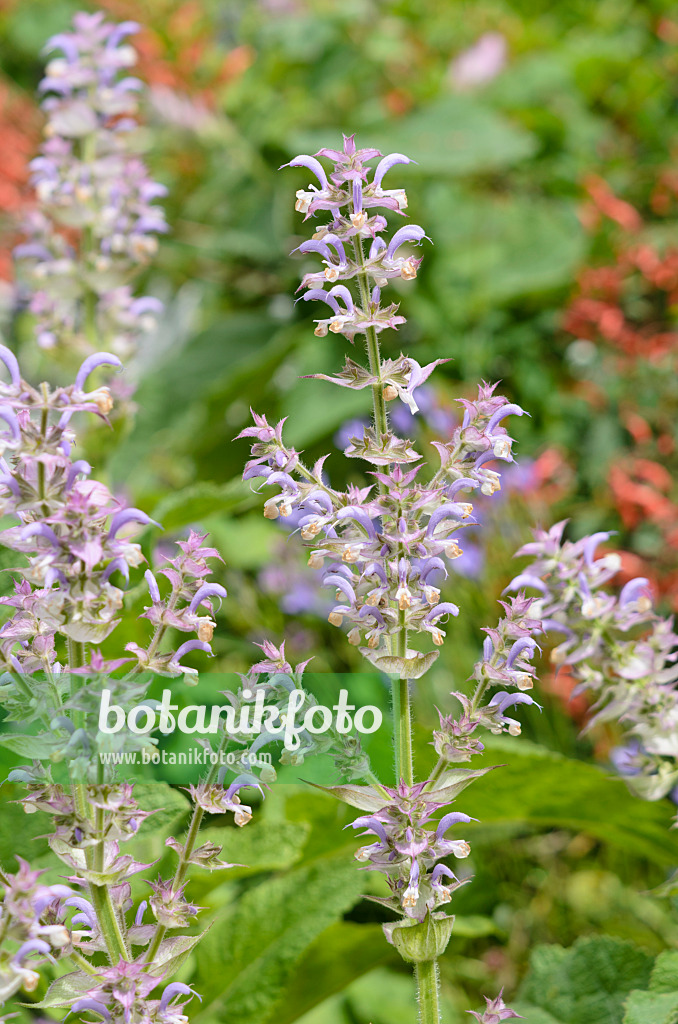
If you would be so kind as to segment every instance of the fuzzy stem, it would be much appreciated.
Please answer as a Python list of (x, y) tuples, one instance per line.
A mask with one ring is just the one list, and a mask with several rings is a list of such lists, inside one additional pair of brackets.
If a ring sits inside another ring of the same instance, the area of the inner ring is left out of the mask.
[[(409, 785), (413, 784), (411, 721), (408, 680), (392, 680), (392, 701), (394, 725), (395, 771), (397, 784), (402, 778)], [(378, 435), (385, 434), (388, 430), (387, 416), (382, 384), (380, 382), (372, 386), (374, 427)], [(371, 327), (366, 330), (366, 345), (369, 362), (370, 372), (377, 377), (381, 377), (381, 357), (378, 337), (375, 329)], [(356, 274), (359, 287), (362, 308), (367, 313), (371, 302), (367, 272), (363, 269)], [(407, 629), (403, 621), (399, 628), (397, 639), (397, 650), (400, 657), (405, 657), (407, 648)], [(365, 264), (362, 242), (357, 235), (352, 242), (357, 266), (363, 268)]]
[[(372, 386), (374, 427), (378, 435), (386, 434), (388, 428), (386, 410), (382, 384), (378, 382)], [(373, 326), (366, 329), (366, 346), (370, 371), (373, 376), (381, 377), (381, 361), (379, 343), (377, 333)], [(366, 270), (362, 269), (356, 274), (359, 287), (361, 304), (364, 312), (368, 313), (371, 300), (370, 296), (368, 276)], [(352, 242), (357, 266), (361, 268), (365, 266), (364, 254), (361, 240), (357, 235)]]
[(97, 885), (91, 884), (90, 889), (91, 901), (96, 913), (98, 923), (105, 940), (108, 953), (111, 963), (116, 964), (122, 959), (129, 962), (130, 957), (120, 923), (112, 903), (109, 890), (105, 885)]
[(419, 1009), (419, 1018), (420, 1024), (440, 1024), (439, 987), (439, 976), (437, 962), (435, 960), (418, 963), (415, 971)]
[[(203, 808), (195, 804), (185, 844), (172, 883), (172, 891), (176, 893), (183, 883), (195, 845), (204, 814)], [(158, 924), (145, 956), (146, 962), (152, 962), (156, 956), (167, 930), (167, 926)], [(214, 781), (211, 773), (208, 779), (208, 784)], [(216, 775), (216, 768), (213, 774)]]
[[(172, 890), (175, 894), (182, 885), (186, 876), (192, 855), (198, 836), (205, 810), (196, 803), (194, 808), (185, 843), (175, 873), (172, 884)], [(146, 962), (151, 962), (157, 954), (163, 939), (168, 929), (165, 925), (158, 924), (151, 942), (145, 955)], [(212, 765), (206, 779), (206, 785), (213, 785), (218, 775), (220, 758), (218, 756), (217, 763)], [(225, 730), (217, 753), (220, 754), (225, 748), (230, 737)]]
[[(90, 895), (111, 963), (116, 964), (120, 959), (129, 960), (130, 958), (122, 926), (114, 907), (108, 886), (89, 883)], [(105, 863), (105, 843), (104, 834), (105, 818), (103, 810), (98, 808), (93, 811), (88, 802), (86, 784), (73, 782), (74, 803), (78, 814), (83, 818), (93, 820), (97, 839), (93, 847), (87, 847), (85, 852), (88, 870), (102, 871)], [(68, 640), (70, 669), (83, 666), (86, 662), (86, 650), (84, 644)], [(72, 695), (77, 692), (79, 680), (77, 676), (71, 672)], [(82, 718), (82, 713), (74, 712), (74, 718)]]
[(78, 951), (73, 948), (67, 957), (73, 961), (73, 963), (88, 974), (97, 977), (99, 971)]

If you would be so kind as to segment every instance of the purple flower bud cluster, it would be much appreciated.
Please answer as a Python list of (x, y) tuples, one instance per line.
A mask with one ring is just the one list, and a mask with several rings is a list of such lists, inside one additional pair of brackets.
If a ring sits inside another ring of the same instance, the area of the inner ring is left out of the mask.
[(658, 617), (653, 607), (649, 582), (645, 577), (631, 580), (616, 594), (604, 588), (620, 570), (620, 557), (612, 553), (596, 559), (596, 547), (612, 535), (601, 532), (574, 542), (563, 540), (565, 520), (546, 531), (537, 529), (534, 540), (520, 548), (516, 556), (529, 555), (535, 560), (509, 584), (508, 591), (532, 587), (541, 595), (532, 603), (531, 614), (541, 620), (543, 631), (564, 634), (564, 639), (550, 654), (555, 666), (568, 665), (581, 690), (591, 691), (594, 701), (589, 727), (595, 723), (618, 720), (638, 745), (631, 758), (634, 774), (628, 776), (629, 786), (646, 799), (657, 799), (667, 794), (678, 782), (678, 693), (678, 640), (672, 619)]
[(0, 505), (3, 515), (16, 517), (18, 524), (1, 531), (0, 543), (26, 556), (27, 566), (16, 570), (20, 578), (14, 596), (0, 600), (17, 612), (0, 630), (0, 649), (4, 666), (23, 672), (50, 667), (54, 661), (54, 634), (60, 634), (78, 642), (101, 642), (117, 624), (124, 592), (110, 580), (116, 573), (128, 578), (129, 570), (142, 562), (141, 548), (121, 532), (131, 523), (146, 525), (152, 520), (140, 510), (123, 507), (101, 482), (90, 479), (91, 467), (85, 460), (70, 457), (75, 435), (70, 424), (74, 413), (89, 410), (105, 419), (112, 405), (108, 387), (85, 390), (89, 374), (100, 365), (121, 365), (116, 356), (103, 354), (87, 357), (72, 386), (52, 390), (47, 383), (36, 389), (22, 380), (17, 362), (10, 350), (0, 346), (0, 359), (9, 370), (10, 382), (0, 385), (0, 474)]
[(135, 297), (129, 281), (157, 252), (157, 235), (167, 230), (163, 209), (155, 201), (166, 194), (165, 187), (151, 180), (132, 140), (137, 126), (138, 96), (143, 84), (127, 73), (136, 61), (136, 53), (126, 40), (140, 28), (135, 22), (108, 23), (102, 12), (74, 15), (72, 31), (53, 36), (46, 45), (46, 53), (61, 52), (50, 59), (40, 89), (47, 121), (41, 154), (30, 165), (38, 204), (25, 223), (26, 240), (15, 252), (29, 296), (29, 309), (36, 319), (36, 340), (42, 348), (64, 347), (85, 354), (95, 346), (108, 348), (125, 359), (134, 351), (139, 334), (152, 329), (163, 306), (155, 297)]
[[(227, 595), (222, 585), (209, 581), (209, 560), (221, 557), (196, 531), (177, 543), (178, 553), (159, 569), (172, 588), (164, 598), (154, 573), (145, 572), (151, 600), (143, 615), (153, 629), (148, 646), (127, 645), (134, 657), (104, 658), (99, 650), (88, 647), (107, 638), (120, 622), (124, 593), (120, 585), (145, 561), (139, 544), (128, 536), (130, 528), (152, 524), (147, 513), (126, 506), (92, 475), (92, 467), (83, 459), (73, 459), (75, 413), (92, 412), (105, 420), (113, 405), (108, 387), (89, 388), (88, 377), (101, 366), (121, 366), (117, 355), (101, 353), (88, 356), (68, 387), (33, 386), (24, 381), (14, 354), (0, 345), (0, 358), (10, 379), (0, 382), (0, 510), (16, 522), (0, 533), (0, 544), (22, 555), (25, 564), (15, 567), (15, 593), (0, 600), (12, 613), (0, 628), (0, 659), (4, 672), (2, 702), (15, 719), (42, 724), (38, 737), (20, 737), (35, 749), (36, 760), (11, 772), (9, 781), (26, 784), (24, 811), (51, 815), (50, 848), (67, 868), (70, 886), (44, 887), (22, 862), (17, 876), (3, 876), (5, 892), (0, 909), (0, 997), (35, 988), (40, 977), (34, 966), (60, 955), (86, 957), (105, 951), (114, 967), (93, 969), (90, 988), (83, 984), (72, 1010), (94, 1012), (107, 1020), (143, 1020), (167, 1024), (181, 1020), (186, 986), (169, 985), (157, 1000), (149, 995), (161, 982), (149, 965), (131, 959), (133, 945), (164, 955), (174, 940), (165, 931), (186, 926), (199, 910), (183, 897), (183, 876), (190, 862), (210, 868), (231, 866), (219, 860), (220, 848), (212, 844), (194, 850), (197, 826), (184, 845), (168, 840), (180, 859), (175, 879), (152, 882), (152, 896), (135, 909), (128, 878), (150, 867), (122, 849), (122, 844), (136, 837), (149, 812), (140, 808), (130, 784), (116, 781), (98, 757), (107, 740), (98, 727), (98, 701), (104, 684), (125, 704), (143, 699), (152, 673), (194, 679), (197, 671), (182, 664), (183, 657), (196, 649), (211, 655), (214, 605)], [(237, 824), (244, 825), (252, 815), (236, 793), (252, 779), (237, 779), (227, 790), (209, 778), (192, 789), (198, 825), (204, 810), (233, 813)], [(52, 780), (52, 761), (66, 763), (73, 783), (68, 790)], [(176, 649), (167, 651), (169, 631), (196, 634)], [(116, 742), (144, 744), (149, 741), (127, 732)], [(143, 923), (148, 901), (156, 923)], [(133, 662), (122, 679), (112, 674)]]
[(105, 1021), (123, 1021), (127, 1024), (137, 1021), (147, 1024), (184, 1024), (188, 1019), (183, 1011), (187, 1002), (197, 994), (185, 983), (173, 982), (166, 986), (160, 998), (149, 998), (150, 994), (162, 983), (162, 978), (152, 972), (152, 965), (142, 962), (128, 962), (122, 959), (118, 963), (97, 970), (97, 977), (92, 979), (92, 986), (83, 997), (73, 1003), (71, 1010), (76, 1013), (90, 1012), (99, 1016)]
[(486, 1006), (485, 1010), (481, 1013), (474, 1011), (468, 1011), (476, 1020), (480, 1024), (501, 1024), (502, 1021), (512, 1019), (526, 1019), (505, 1005), (503, 998), (503, 988), (495, 999), (491, 1000), (485, 996)]
[[(155, 628), (150, 644), (144, 648), (135, 643), (128, 643), (125, 648), (136, 656), (139, 668), (169, 677), (183, 675), (186, 681), (197, 676), (197, 670), (181, 665), (181, 659), (191, 651), (200, 650), (212, 657), (213, 653), (209, 643), (214, 635), (215, 623), (211, 617), (214, 600), (219, 602), (228, 595), (220, 584), (204, 582), (211, 572), (207, 560), (222, 558), (215, 548), (203, 546), (207, 536), (191, 530), (186, 540), (176, 542), (180, 552), (175, 558), (164, 557), (167, 564), (158, 571), (170, 582), (171, 590), (163, 599), (155, 576), (149, 568), (145, 574), (151, 600), (142, 617), (148, 618)], [(196, 634), (195, 638), (185, 642), (175, 651), (164, 653), (159, 650), (163, 638), (169, 629)], [(201, 610), (211, 613), (206, 616)]]
[[(539, 705), (524, 691), (533, 688), (535, 670), (530, 660), (539, 648), (531, 633), (541, 631), (541, 621), (530, 616), (530, 607), (533, 601), (522, 596), (501, 603), (507, 615), (493, 628), (485, 628), (486, 636), (483, 647), (483, 656), (475, 665), (473, 676), (477, 684), (472, 698), (458, 691), (451, 694), (462, 704), (463, 714), (459, 719), (452, 715), (444, 716), (439, 712), (440, 726), (434, 733), (433, 745), (442, 763), (468, 761), (475, 754), (483, 751), (483, 744), (475, 735), (477, 728), (484, 728), (496, 735), (506, 731), (513, 736), (521, 735), (520, 722), (506, 714), (507, 709), (519, 705)], [(495, 686), (512, 687), (494, 693), (486, 704), (482, 703), (488, 689)]]
[[(463, 884), (441, 860), (450, 856), (462, 859), (470, 854), (470, 846), (465, 840), (448, 838), (449, 829), (454, 825), (473, 820), (467, 815), (458, 811), (446, 814), (436, 823), (430, 824), (434, 814), (447, 804), (450, 796), (443, 791), (426, 791), (427, 782), (409, 786), (402, 782), (395, 789), (383, 788), (389, 802), (352, 822), (350, 827), (366, 829), (361, 835), (376, 837), (376, 841), (360, 848), (354, 855), (365, 870), (378, 871), (385, 875), (392, 893), (389, 898), (375, 898), (381, 903), (409, 918), (422, 922), (427, 913), (450, 901), (452, 892)], [(383, 805), (383, 799), (376, 796), (376, 802)]]
[(4, 871), (0, 875), (0, 884), (4, 889), (0, 906), (0, 930), (5, 939), (10, 939), (16, 948), (10, 951), (5, 947), (0, 953), (0, 1004), (21, 990), (33, 992), (40, 981), (40, 973), (34, 968), (49, 961), (54, 961), (67, 954), (72, 947), (71, 933), (64, 923), (66, 901), (74, 893), (70, 887), (62, 884), (45, 885), (40, 880), (45, 871), (31, 869), (26, 861), (17, 856), (19, 868), (15, 875)]
[[(403, 628), (428, 634), (436, 647), (444, 643), (443, 619), (458, 614), (457, 605), (440, 600), (439, 580), (448, 575), (447, 562), (463, 553), (454, 535), (466, 526), (475, 524), (472, 503), (458, 500), (462, 491), (477, 488), (492, 471), (484, 468), (478, 437), (487, 437), (474, 426), (476, 449), (466, 450), (463, 439), (457, 444), (451, 461), (455, 467), (455, 478), (451, 484), (440, 469), (428, 484), (418, 480), (422, 465), (408, 467), (403, 463), (411, 461), (409, 449), (401, 459), (406, 443), (389, 435), (378, 453), (367, 442), (359, 454), (379, 468), (372, 471), (376, 486), (336, 492), (324, 480), (324, 458), (307, 471), (295, 450), (287, 447), (282, 438), (282, 422), (272, 429), (263, 416), (255, 415), (255, 426), (243, 430), (239, 437), (253, 437), (252, 460), (246, 464), (244, 479), (261, 479), (266, 486), (276, 485), (281, 489), (264, 504), (264, 516), (271, 518), (295, 516), (303, 540), (312, 545), (309, 565), (325, 570), (324, 584), (336, 589), (338, 602), (328, 617), (334, 625), (349, 624), (349, 641), (356, 645), (364, 644), (363, 653), (374, 663), (384, 666), (383, 657), (392, 655), (387, 642)], [(421, 652), (407, 651), (405, 668), (413, 679), (425, 665)], [(495, 400), (508, 412), (513, 411), (504, 398)], [(473, 422), (482, 424), (484, 413), (474, 414)], [(498, 426), (489, 427), (498, 437)]]

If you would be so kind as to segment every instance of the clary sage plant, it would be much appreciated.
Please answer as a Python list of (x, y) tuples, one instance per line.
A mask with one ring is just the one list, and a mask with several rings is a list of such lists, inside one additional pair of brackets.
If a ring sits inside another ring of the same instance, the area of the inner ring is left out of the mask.
[[(221, 556), (194, 530), (145, 570), (142, 546), (129, 531), (156, 527), (148, 515), (113, 496), (75, 446), (78, 418), (90, 413), (106, 421), (114, 405), (109, 384), (91, 380), (119, 368), (160, 306), (131, 289), (136, 268), (152, 255), (165, 220), (155, 200), (163, 194), (125, 140), (134, 128), (139, 81), (125, 74), (134, 63), (133, 24), (111, 25), (99, 14), (78, 14), (71, 31), (53, 38), (45, 82), (46, 141), (33, 169), (38, 204), (17, 255), (25, 270), (22, 285), (41, 349), (79, 353), (81, 366), (68, 386), (28, 384), (12, 351), (0, 347), (0, 504), (11, 524), (0, 535), (0, 543), (19, 557), (11, 595), (0, 599), (9, 614), (0, 628), (1, 701), (10, 721), (32, 727), (32, 732), (5, 736), (3, 742), (28, 762), (10, 775), (24, 787), (23, 809), (52, 817), (49, 846), (64, 868), (64, 880), (51, 885), (25, 859), (0, 874), (0, 1000), (35, 991), (47, 965), (65, 966), (39, 1006), (67, 1009), (74, 1019), (132, 1024), (184, 1024), (200, 994), (174, 976), (203, 935), (185, 933), (199, 914), (187, 888), (189, 868), (226, 869), (219, 845), (200, 839), (204, 815), (227, 813), (242, 828), (253, 816), (242, 790), (265, 790), (276, 770), (258, 755), (281, 738), (266, 728), (243, 741), (224, 723), (204, 745), (210, 766), (190, 791), (193, 811), (185, 837), (163, 837), (177, 858), (173, 875), (149, 882), (148, 899), (135, 900), (129, 878), (150, 868), (124, 849), (142, 831), (150, 810), (101, 754), (154, 749), (150, 729), (109, 733), (96, 725), (104, 690), (119, 709), (155, 707), (147, 692), (155, 677), (194, 682), (198, 670), (183, 659), (210, 654), (217, 607), (227, 593), (211, 576)], [(451, 866), (471, 852), (463, 831), (475, 807), (466, 795), (463, 812), (451, 808), (458, 794), (490, 769), (466, 767), (483, 749), (482, 732), (520, 734), (513, 708), (534, 705), (535, 657), (545, 634), (555, 630), (565, 638), (552, 654), (557, 664), (571, 664), (582, 685), (595, 694), (597, 715), (627, 722), (632, 743), (624, 758), (631, 783), (649, 799), (665, 794), (676, 782), (676, 639), (670, 622), (654, 615), (645, 580), (631, 581), (616, 598), (604, 589), (618, 567), (612, 557), (594, 558), (601, 534), (573, 543), (563, 540), (563, 524), (542, 532), (520, 552), (536, 560), (509, 585), (502, 618), (487, 634), (467, 692), (455, 692), (431, 740), (439, 760), (431, 771), (417, 773), (412, 754), (411, 690), (434, 663), (459, 608), (442, 593), (463, 530), (474, 523), (473, 494), (490, 497), (501, 488), (500, 464), (514, 461), (506, 420), (525, 413), (484, 382), (474, 400), (462, 400), (463, 419), (427, 458), (393, 428), (392, 402), (417, 411), (417, 391), (444, 358), (423, 367), (410, 356), (382, 353), (382, 335), (404, 323), (396, 303), (381, 298), (390, 282), (416, 279), (426, 232), (416, 225), (388, 228), (408, 207), (404, 189), (384, 186), (409, 157), (356, 148), (354, 137), (345, 137), (342, 149), (297, 156), (289, 166), (309, 169), (317, 183), (297, 192), (296, 210), (318, 226), (298, 250), (322, 262), (302, 279), (302, 299), (324, 304), (314, 334), (340, 333), (353, 346), (343, 368), (318, 378), (372, 395), (372, 424), (349, 440), (345, 455), (365, 468), (367, 483), (338, 491), (324, 457), (309, 467), (262, 414), (240, 435), (253, 440), (244, 478), (266, 490), (265, 517), (292, 520), (334, 600), (328, 617), (378, 672), (391, 677), (395, 737), (395, 778), (377, 778), (354, 736), (302, 732), (288, 762), (329, 751), (344, 782), (329, 793), (360, 812), (351, 824), (366, 840), (355, 853), (360, 868), (384, 876), (385, 937), (416, 970), (422, 1024), (440, 1020), (437, 961), (446, 948), (455, 919), (445, 911), (462, 883)], [(282, 647), (263, 642), (263, 656), (224, 699), (238, 716), (263, 706), (281, 716), (293, 690), (311, 710), (316, 700), (304, 686), (304, 664), (292, 668)], [(146, 588), (146, 639), (128, 643), (113, 658), (101, 652), (127, 614), (124, 599), (129, 578)], [(471, 1015), (482, 1024), (517, 1018), (500, 993)], [(217, 756), (231, 745), (239, 753), (224, 769)], [(55, 778), (57, 765), (68, 770), (65, 782)]]

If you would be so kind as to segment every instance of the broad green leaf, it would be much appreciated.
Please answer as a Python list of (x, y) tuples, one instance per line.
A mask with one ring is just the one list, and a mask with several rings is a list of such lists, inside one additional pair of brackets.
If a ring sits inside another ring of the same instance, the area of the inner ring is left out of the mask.
[(666, 950), (660, 954), (656, 959), (651, 978), (650, 990), (661, 993), (678, 992), (678, 951), (674, 950)]
[(191, 808), (190, 801), (181, 791), (164, 783), (135, 784), (134, 794), (135, 798), (142, 810), (153, 812), (143, 823), (139, 831), (140, 839), (160, 834), (165, 838), (186, 817)]
[(210, 841), (222, 847), (221, 859), (238, 866), (229, 871), (228, 880), (251, 873), (265, 871), (280, 871), (290, 867), (300, 858), (312, 826), (306, 823), (256, 821), (243, 828), (209, 826), (200, 830), (197, 846)]
[[(449, 177), (494, 171), (514, 165), (532, 155), (537, 147), (532, 135), (477, 99), (467, 95), (448, 95), (404, 118), (363, 129), (362, 137), (385, 153), (396, 152), (416, 155), (417, 165), (406, 169), (398, 167), (385, 181), (385, 188), (403, 187), (412, 176), (422, 174)], [(299, 133), (290, 140), (291, 151), (312, 153), (327, 143), (328, 131)]]
[(542, 1018), (536, 1013), (530, 1016), (532, 1009), (550, 1014), (556, 1024), (622, 1024), (624, 1002), (630, 991), (637, 988), (646, 988), (649, 982), (652, 966), (652, 956), (628, 942), (607, 936), (593, 936), (579, 939), (570, 949), (554, 946), (542, 946), (533, 951), (530, 961), (530, 969), (521, 987), (518, 999), (514, 1001), (515, 1012), (523, 1012), (529, 1024), (542, 1024)]
[(162, 527), (168, 531), (175, 531), (183, 527), (199, 522), (210, 516), (231, 511), (241, 505), (249, 498), (249, 493), (241, 481), (238, 479), (221, 486), (206, 482), (200, 482), (177, 492), (172, 492), (164, 496), (153, 511), (152, 517), (161, 523)]
[[(670, 827), (672, 816), (669, 803), (641, 801), (630, 794), (622, 780), (591, 764), (564, 757), (524, 741), (515, 743), (494, 739), (486, 743), (485, 761), (506, 761), (504, 766), (476, 782), (460, 802), (460, 808), (481, 819), (482, 825), (520, 821), (541, 828), (559, 827), (585, 832), (630, 854), (645, 857), (661, 865), (676, 864), (676, 838)], [(469, 833), (479, 826), (467, 826)]]
[[(355, 979), (385, 962), (397, 963), (399, 958), (393, 947), (386, 942), (380, 925), (374, 924), (361, 925), (346, 921), (336, 923), (324, 931), (308, 950), (296, 968), (285, 989), (283, 1002), (276, 1014), (276, 1024), (290, 1024), (303, 1014), (334, 994), (340, 992)], [(309, 979), (313, 979), (313, 985), (309, 984)]]
[(235, 906), (219, 919), (201, 945), (196, 984), (205, 999), (195, 1020), (216, 1016), (220, 1019), (237, 1020), (239, 1024), (264, 1024), (275, 1015), (284, 998), (282, 993), (301, 957), (317, 938), (358, 900), (363, 881), (351, 859), (344, 856), (319, 859), (308, 866), (266, 881), (245, 893)]
[(678, 1024), (678, 991), (669, 993), (662, 993), (650, 991), (632, 991), (626, 1000), (623, 1024)]
[(31, 759), (46, 759), (51, 751), (64, 745), (64, 741), (44, 733), (36, 736), (17, 734), (6, 734), (0, 738), (0, 744), (7, 749), (23, 757)]
[(74, 1001), (83, 996), (85, 992), (92, 987), (92, 977), (83, 971), (75, 971), (56, 979), (49, 987), (43, 1000), (35, 1003), (25, 1004), (39, 1009), (70, 1007)]
[(44, 837), (46, 830), (46, 818), (42, 813), (26, 814), (21, 803), (14, 802), (23, 794), (23, 788), (6, 784), (2, 789), (2, 812), (0, 834), (0, 865), (7, 871), (13, 873), (18, 867), (16, 860), (17, 855), (30, 860), (47, 852), (47, 842)]
[(411, 1024), (416, 1018), (416, 992), (414, 978), (410, 972), (402, 973), (381, 968), (373, 971), (355, 983), (347, 994), (348, 1004), (352, 1011), (353, 1019), (380, 1024)]
[(427, 205), (436, 222), (433, 279), (445, 303), (461, 301), (465, 309), (472, 313), (525, 296), (568, 285), (585, 252), (585, 235), (572, 204), (559, 200), (519, 196), (493, 198), (464, 189), (448, 190), (439, 184), (430, 190)]

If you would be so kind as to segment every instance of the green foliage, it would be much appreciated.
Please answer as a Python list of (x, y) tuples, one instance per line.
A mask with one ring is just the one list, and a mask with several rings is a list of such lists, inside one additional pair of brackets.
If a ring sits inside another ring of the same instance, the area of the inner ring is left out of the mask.
[(570, 950), (555, 945), (538, 947), (530, 957), (530, 969), (519, 991), (519, 998), (513, 1003), (515, 1010), (525, 1016), (527, 1024), (621, 1024), (624, 1001), (631, 989), (649, 984), (653, 959), (646, 953), (630, 944), (606, 936), (582, 937)]
[(276, 1018), (278, 1006), (286, 1004), (286, 987), (293, 978), (297, 964), (318, 937), (355, 903), (359, 896), (361, 881), (353, 863), (345, 856), (322, 858), (309, 865), (263, 882), (250, 890), (218, 920), (201, 944), (196, 980), (203, 997), (203, 1003), (195, 1021), (210, 1021), (228, 1018), (246, 1024), (257, 1021), (261, 1024)]
[(517, 744), (504, 739), (497, 739), (488, 744), (485, 760), (504, 765), (475, 783), (472, 790), (459, 801), (465, 807), (472, 798), (482, 825), (522, 822), (537, 828), (565, 828), (593, 836), (627, 853), (665, 866), (675, 864), (676, 847), (674, 834), (670, 832), (671, 810), (667, 802), (652, 803), (634, 798), (622, 781), (594, 765), (567, 758), (525, 742)]

